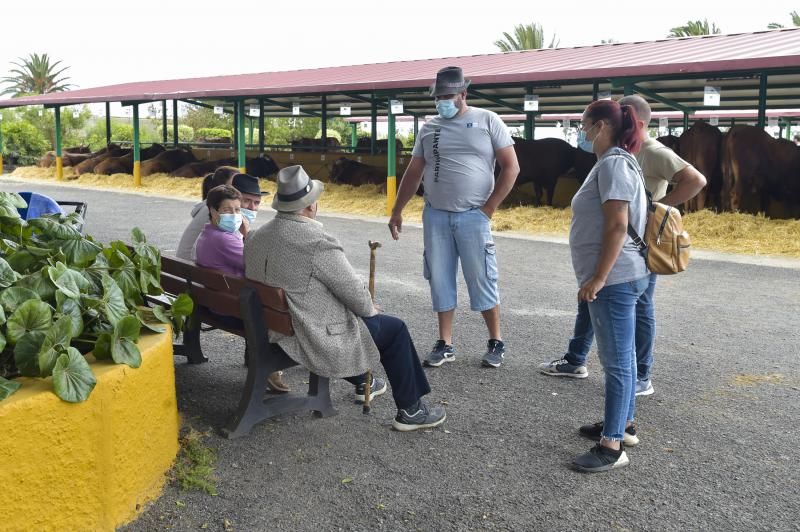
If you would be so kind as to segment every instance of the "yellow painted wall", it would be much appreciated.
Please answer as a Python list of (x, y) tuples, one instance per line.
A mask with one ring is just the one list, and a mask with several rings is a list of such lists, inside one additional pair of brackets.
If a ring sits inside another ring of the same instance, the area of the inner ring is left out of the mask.
[(61, 401), (52, 391), (51, 379), (21, 379), (22, 389), (0, 403), (0, 488), (4, 508), (0, 530), (19, 531), (111, 530), (135, 517), (146, 503), (158, 497), (165, 481), (165, 473), (171, 466), (178, 451), (179, 422), (176, 402), (171, 333), (142, 336), (139, 343), (143, 361), (139, 369), (104, 362), (91, 364), (98, 382), (87, 401), (76, 404)]

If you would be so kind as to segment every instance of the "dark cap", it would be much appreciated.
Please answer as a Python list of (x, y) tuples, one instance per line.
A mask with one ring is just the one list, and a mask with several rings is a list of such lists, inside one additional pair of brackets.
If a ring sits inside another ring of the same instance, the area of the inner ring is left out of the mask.
[(233, 176), (232, 182), (232, 186), (238, 190), (241, 194), (258, 195), (268, 195), (269, 192), (260, 190), (258, 178), (247, 174), (238, 173)]
[(462, 68), (455, 66), (451, 66), (440, 69), (437, 73), (435, 83), (431, 86), (430, 95), (434, 97), (449, 94), (457, 94), (466, 90), (470, 84), (470, 80), (464, 80)]

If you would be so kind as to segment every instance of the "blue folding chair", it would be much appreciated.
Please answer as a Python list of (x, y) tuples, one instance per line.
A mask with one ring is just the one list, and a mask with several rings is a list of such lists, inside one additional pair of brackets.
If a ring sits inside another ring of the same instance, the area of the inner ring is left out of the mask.
[[(45, 195), (33, 192), (19, 192), (19, 195), (27, 202), (27, 207), (18, 209), (19, 214), (24, 220), (28, 220), (49, 214), (66, 214), (61, 206), (66, 206), (75, 207), (74, 212), (78, 213), (85, 221), (88, 206), (86, 202), (66, 201), (57, 201)], [(83, 224), (78, 228), (81, 233), (83, 232)]]

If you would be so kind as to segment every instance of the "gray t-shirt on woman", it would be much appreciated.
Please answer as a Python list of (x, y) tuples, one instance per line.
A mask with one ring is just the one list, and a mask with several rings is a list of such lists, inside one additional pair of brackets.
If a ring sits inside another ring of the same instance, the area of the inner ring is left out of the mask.
[(461, 212), (483, 206), (494, 189), (495, 150), (514, 145), (507, 127), (496, 113), (470, 106), (463, 115), (448, 119), (438, 116), (425, 123), (420, 130), (412, 153), (413, 157), (424, 158), (425, 163), (423, 183), (425, 200), (435, 209), (454, 212)]
[[(572, 217), (569, 238), (573, 267), (580, 287), (594, 275), (601, 253), (604, 223), (602, 204), (609, 200), (621, 200), (629, 203), (628, 212), (629, 222), (640, 236), (644, 235), (647, 213), (647, 203), (641, 171), (635, 158), (623, 149), (614, 146), (601, 156), (572, 200)], [(606, 286), (637, 280), (649, 274), (644, 259), (630, 237), (626, 235), (625, 243), (606, 281)]]

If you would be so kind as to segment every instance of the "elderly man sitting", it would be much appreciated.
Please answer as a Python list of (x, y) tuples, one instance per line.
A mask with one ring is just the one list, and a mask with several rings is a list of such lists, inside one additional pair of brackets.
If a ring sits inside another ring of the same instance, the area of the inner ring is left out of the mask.
[[(279, 212), (274, 219), (249, 235), (244, 247), (246, 277), (285, 290), (295, 332), (295, 336), (287, 337), (271, 332), (270, 341), (277, 342), (291, 358), (318, 375), (331, 378), (343, 377), (356, 386), (356, 399), (364, 400), (365, 384), (364, 375), (379, 358), (387, 374), (398, 411), (392, 427), (400, 431), (409, 431), (438, 426), (444, 422), (446, 415), (442, 406), (429, 406), (420, 399), (431, 390), (405, 323), (398, 318), (380, 314), (373, 304), (369, 293), (348, 261), (338, 240), (324, 230), (322, 223), (316, 220), (317, 201), (324, 189), (320, 181), (310, 179), (301, 166), (290, 166), (278, 173), (278, 189), (271, 206)], [(371, 391), (378, 396), (386, 387), (382, 379), (374, 379)]]

